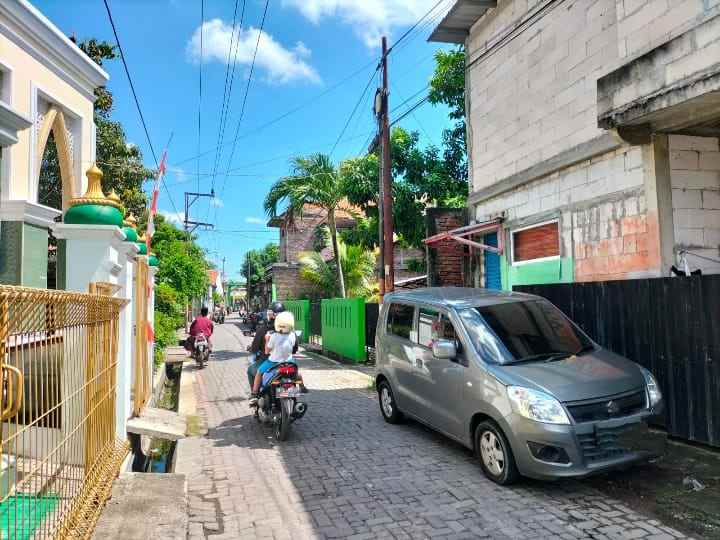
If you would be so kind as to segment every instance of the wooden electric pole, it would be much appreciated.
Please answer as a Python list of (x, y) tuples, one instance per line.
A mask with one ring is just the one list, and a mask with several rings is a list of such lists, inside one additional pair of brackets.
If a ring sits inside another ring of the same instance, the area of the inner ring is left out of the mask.
[(381, 188), (383, 241), (383, 259), (384, 266), (381, 270), (381, 275), (384, 281), (384, 293), (394, 291), (394, 249), (392, 185), (391, 172), (391, 162), (389, 116), (388, 64), (387, 38), (382, 36), (382, 84), (381, 99), (380, 130), (381, 162)]

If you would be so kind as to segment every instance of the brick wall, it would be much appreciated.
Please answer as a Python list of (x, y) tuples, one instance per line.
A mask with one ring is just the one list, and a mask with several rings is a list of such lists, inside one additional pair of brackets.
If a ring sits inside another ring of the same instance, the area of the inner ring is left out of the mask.
[[(547, 14), (522, 31), (513, 31), (514, 26), (541, 2), (533, 0), (500, 0), (497, 9), (492, 10), (472, 27), (467, 47), (471, 61), (489, 51), (468, 70), (468, 137), (471, 167), (472, 190), (478, 190), (544, 161), (557, 154), (605, 134), (597, 125), (596, 82), (598, 77), (606, 73), (618, 58), (615, 0), (580, 0), (560, 3)], [(502, 46), (492, 46), (498, 36), (512, 31), (515, 37)]]
[[(463, 245), (451, 240), (445, 240), (435, 244), (429, 249), (428, 270), (432, 286), (464, 286), (464, 269), (465, 261)], [(426, 218), (427, 232), (428, 236), (454, 229), (465, 225), (465, 213), (463, 209), (430, 208), (427, 212)]]
[(305, 290), (305, 286), (300, 278), (300, 270), (298, 265), (290, 264), (276, 263), (272, 268), (272, 282), (275, 286), (276, 296), (277, 300), (281, 300), (296, 299), (302, 297)]
[[(671, 135), (669, 139), (672, 192), (673, 220), (676, 251), (685, 249), (713, 259), (719, 259), (720, 235), (720, 142), (717, 138)], [(720, 273), (720, 264), (704, 260), (689, 254), (687, 258), (691, 269), (700, 268), (705, 272)]]
[[(295, 263), (298, 262), (299, 255), (303, 252), (314, 251), (315, 233), (317, 227), (326, 223), (326, 212), (314, 209), (311, 211), (305, 211), (301, 217), (297, 217), (291, 226), (281, 231), (280, 246), (280, 254), (281, 262)], [(352, 226), (352, 222), (347, 220), (343, 221), (339, 220), (337, 224), (338, 230)], [(322, 251), (324, 258), (328, 259), (332, 257), (332, 250), (329, 246)]]

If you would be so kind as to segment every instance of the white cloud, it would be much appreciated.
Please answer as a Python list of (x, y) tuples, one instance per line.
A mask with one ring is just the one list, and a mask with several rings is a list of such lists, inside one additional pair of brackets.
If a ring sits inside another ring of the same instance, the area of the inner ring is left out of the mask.
[(181, 225), (184, 221), (184, 212), (175, 212), (160, 210), (157, 212), (164, 217), (168, 222), (178, 225)]
[(252, 224), (265, 224), (266, 220), (262, 218), (256, 217), (246, 217), (245, 219), (245, 223)]
[[(257, 52), (256, 67), (264, 71), (268, 81), (275, 83), (286, 83), (299, 80), (304, 80), (316, 83), (320, 83), (320, 77), (314, 68), (305, 61), (311, 56), (311, 51), (300, 41), (292, 48), (286, 48), (266, 32), (253, 27), (239, 29), (235, 36), (232, 54), (228, 55), (231, 43), (232, 26), (217, 18), (203, 23), (203, 61), (217, 61), (225, 64), (236, 56), (238, 64), (249, 66), (252, 62), (257, 41), (260, 34), (260, 41)], [(196, 62), (200, 60), (200, 26), (193, 33), (187, 45), (187, 52), (190, 59)]]
[(167, 172), (174, 175), (177, 183), (183, 183), (188, 180), (187, 175), (183, 169), (178, 167), (168, 167)]
[(214, 207), (219, 208), (223, 208), (224, 204), (221, 198), (214, 197), (210, 200), (210, 204)]
[[(390, 35), (395, 28), (409, 26), (413, 24), (436, 4), (436, 0), (283, 0), (283, 5), (293, 7), (299, 10), (304, 17), (317, 25), (324, 18), (336, 17), (346, 24), (352, 26), (354, 31), (365, 43), (369, 48), (379, 48), (381, 35)], [(432, 19), (441, 10), (446, 11), (450, 5), (443, 5), (429, 15)]]

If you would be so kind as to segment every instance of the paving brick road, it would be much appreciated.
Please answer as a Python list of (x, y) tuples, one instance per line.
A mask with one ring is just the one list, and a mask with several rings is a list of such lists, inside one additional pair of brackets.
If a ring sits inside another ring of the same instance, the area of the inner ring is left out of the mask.
[(219, 327), (214, 338), (216, 355), (205, 370), (196, 372), (195, 388), (198, 408), (209, 430), (205, 436), (185, 440), (178, 454), (178, 469), (188, 475), (189, 505), (189, 539), (253, 539), (350, 538), (354, 540), (384, 538), (481, 538), (642, 539), (654, 540), (682, 538), (682, 534), (639, 514), (578, 482), (541, 483), (526, 481), (510, 488), (500, 487), (486, 480), (470, 451), (414, 422), (392, 427), (383, 421), (366, 375), (316, 360), (301, 359), (301, 368), (311, 393), (307, 396), (308, 414), (294, 425), (288, 442), (275, 444), (269, 427), (258, 426), (247, 405), (246, 339), (231, 318), (229, 323)]

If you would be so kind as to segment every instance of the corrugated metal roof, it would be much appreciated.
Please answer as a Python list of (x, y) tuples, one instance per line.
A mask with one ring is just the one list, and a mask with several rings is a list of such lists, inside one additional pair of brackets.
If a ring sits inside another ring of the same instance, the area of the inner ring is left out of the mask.
[(466, 38), (472, 25), (484, 15), (489, 9), (497, 7), (497, 0), (457, 0), (447, 14), (429, 37), (428, 41), (449, 43), (464, 44)]

